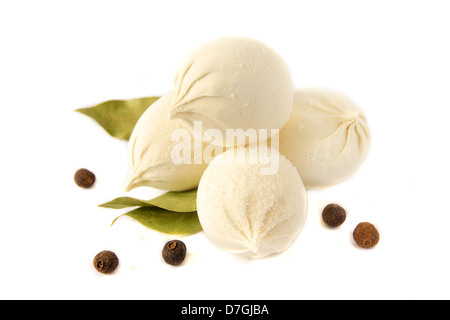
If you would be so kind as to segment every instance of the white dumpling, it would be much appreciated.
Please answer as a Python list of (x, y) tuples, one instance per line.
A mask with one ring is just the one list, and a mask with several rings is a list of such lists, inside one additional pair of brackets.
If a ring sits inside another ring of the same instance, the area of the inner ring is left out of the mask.
[[(195, 164), (194, 153), (194, 143), (200, 143), (195, 141), (190, 131), (186, 130), (177, 119), (169, 120), (168, 115), (168, 109), (171, 104), (172, 98), (172, 93), (165, 95), (152, 104), (139, 119), (133, 131), (129, 141), (129, 162), (131, 169), (126, 183), (125, 190), (128, 191), (136, 187), (145, 186), (172, 191), (181, 191), (196, 188), (207, 165), (203, 160), (199, 164)], [(181, 141), (172, 141), (172, 134), (179, 129), (183, 129), (191, 140), (191, 152), (188, 156), (189, 162), (177, 164), (173, 161), (172, 155), (173, 149), (178, 147)]]
[(332, 186), (347, 180), (355, 173), (367, 157), (369, 150), (370, 134), (365, 115), (361, 109), (345, 95), (336, 91), (322, 88), (311, 88), (307, 89), (296, 89), (294, 97), (294, 105), (291, 117), (279, 134), (279, 151), (287, 157), (296, 167), (307, 189), (317, 189)]
[[(278, 161), (278, 170), (272, 174), (263, 174), (264, 161), (250, 157), (253, 147), (247, 148), (240, 147), (236, 149), (230, 149), (215, 158), (206, 170), (199, 184), (197, 198), (197, 210), (202, 227), (207, 237), (219, 247), (229, 252), (254, 258), (261, 258), (287, 249), (302, 230), (306, 220), (307, 206), (306, 192), (301, 179), (294, 166), (283, 156), (276, 151), (272, 149), (271, 161)], [(240, 151), (242, 156), (237, 156)]]
[[(186, 57), (179, 67), (174, 81), (173, 102), (170, 108), (170, 118), (175, 119), (180, 119), (185, 127), (189, 128), (198, 139), (202, 138), (194, 131), (194, 121), (202, 121), (202, 129), (200, 133), (207, 139), (212, 139), (209, 129), (218, 129), (224, 140), (215, 140), (211, 143), (232, 147), (246, 143), (235, 142), (233, 135), (226, 136), (226, 129), (267, 129), (269, 138), (271, 133), (269, 129), (281, 129), (288, 120), (292, 109), (293, 95), (293, 81), (288, 67), (284, 60), (271, 48), (265, 44), (253, 39), (242, 37), (222, 37), (210, 41), (197, 48)], [(246, 144), (252, 144), (259, 140), (250, 137)]]

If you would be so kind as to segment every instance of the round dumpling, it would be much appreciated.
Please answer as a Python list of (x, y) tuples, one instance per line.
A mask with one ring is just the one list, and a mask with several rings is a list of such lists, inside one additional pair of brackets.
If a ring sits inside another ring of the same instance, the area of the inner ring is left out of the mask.
[(307, 204), (306, 192), (301, 179), (295, 167), (283, 156), (274, 149), (270, 150), (270, 165), (277, 169), (269, 173), (264, 171), (268, 161), (257, 155), (256, 147), (245, 148), (241, 147), (229, 150), (214, 158), (204, 173), (198, 188), (197, 201), (197, 209), (200, 221), (206, 236), (216, 245), (229, 252), (255, 258), (261, 258), (287, 249), (302, 230), (306, 220)]
[[(294, 86), (289, 68), (283, 59), (271, 48), (265, 44), (253, 39), (242, 37), (222, 37), (210, 41), (202, 45), (188, 55), (179, 67), (175, 78), (172, 104), (169, 111), (171, 119), (180, 119), (185, 127), (189, 128), (198, 139), (204, 138), (217, 145), (231, 147), (248, 144), (254, 144), (259, 138), (250, 136), (247, 141), (235, 141), (233, 134), (227, 134), (227, 129), (240, 130), (255, 129), (268, 129), (268, 139), (272, 129), (281, 129), (288, 121), (292, 108)], [(200, 137), (194, 127), (194, 121), (201, 121), (202, 129), (198, 133), (204, 136)], [(220, 133), (222, 139), (218, 139), (216, 134), (212, 135), (212, 131)]]
[[(169, 120), (168, 115), (168, 109), (171, 104), (172, 98), (172, 93), (165, 95), (152, 104), (143, 114), (138, 121), (133, 131), (129, 141), (129, 161), (131, 169), (126, 183), (125, 190), (128, 191), (137, 187), (145, 186), (172, 191), (182, 191), (196, 188), (207, 165), (201, 158), (199, 162), (194, 159), (194, 148), (200, 148), (201, 153), (204, 146), (200, 142), (195, 140), (189, 130), (185, 129), (177, 119)], [(172, 136), (177, 129), (185, 132), (184, 141), (188, 145), (184, 152), (187, 152), (187, 158), (184, 162), (174, 158), (174, 152), (183, 141), (176, 141)]]
[(317, 189), (332, 186), (347, 180), (357, 171), (368, 155), (370, 138), (370, 134), (365, 115), (361, 109), (345, 95), (333, 90), (318, 88), (296, 89), (294, 97), (294, 104), (292, 114), (288, 122), (279, 134), (279, 151), (289, 159), (297, 169), (307, 189)]

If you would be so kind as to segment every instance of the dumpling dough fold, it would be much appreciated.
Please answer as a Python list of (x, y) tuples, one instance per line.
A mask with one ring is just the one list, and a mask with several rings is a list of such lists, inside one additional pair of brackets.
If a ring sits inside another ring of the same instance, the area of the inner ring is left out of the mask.
[[(195, 140), (189, 130), (185, 129), (178, 119), (170, 120), (167, 115), (169, 107), (172, 101), (172, 94), (170, 93), (163, 96), (151, 105), (144, 113), (138, 121), (129, 140), (129, 155), (130, 173), (125, 185), (125, 190), (129, 191), (134, 188), (142, 186), (146, 186), (171, 191), (182, 191), (191, 189), (197, 187), (201, 177), (208, 164), (203, 161), (195, 165), (194, 152), (195, 144), (201, 144), (201, 142)], [(179, 129), (185, 130), (187, 136), (190, 140), (191, 153), (188, 157), (190, 162), (177, 164), (173, 162), (172, 155), (173, 151), (181, 141), (172, 141), (172, 134)], [(205, 146), (204, 144), (200, 148), (201, 151)]]
[[(236, 149), (230, 149), (218, 156), (212, 161), (202, 177), (198, 188), (197, 207), (199, 218), (204, 231), (208, 238), (218, 246), (229, 252), (254, 258), (260, 258), (286, 250), (302, 230), (306, 220), (307, 204), (306, 192), (300, 176), (293, 165), (283, 156), (273, 149), (274, 161), (279, 161), (278, 171), (273, 174), (262, 174), (263, 162), (259, 159), (255, 161), (249, 160), (253, 147), (245, 148), (241, 147)], [(234, 158), (229, 159), (230, 153), (234, 153)], [(245, 154), (239, 158), (238, 153)]]
[(307, 189), (317, 189), (332, 186), (345, 181), (353, 175), (367, 158), (370, 142), (370, 133), (366, 118), (363, 112), (348, 96), (333, 90), (322, 88), (309, 88), (307, 89), (296, 89), (294, 97), (294, 104), (292, 114), (288, 122), (279, 134), (279, 151), (287, 157), (297, 168)]
[[(226, 136), (226, 129), (269, 129), (268, 137), (270, 137), (270, 129), (281, 129), (288, 120), (292, 109), (293, 95), (293, 83), (289, 68), (283, 59), (271, 48), (265, 44), (253, 39), (242, 37), (223, 37), (209, 41), (197, 48), (186, 57), (179, 67), (174, 80), (173, 100), (169, 110), (170, 119), (180, 119), (184, 126), (191, 130), (197, 139), (204, 138), (211, 140), (214, 144), (234, 147), (236, 142), (232, 136)], [(218, 129), (224, 138), (221, 142), (214, 139), (208, 133), (208, 129)], [(194, 132), (194, 121), (202, 121), (202, 137), (198, 137), (198, 132)], [(253, 144), (257, 142), (252, 138), (246, 144)]]

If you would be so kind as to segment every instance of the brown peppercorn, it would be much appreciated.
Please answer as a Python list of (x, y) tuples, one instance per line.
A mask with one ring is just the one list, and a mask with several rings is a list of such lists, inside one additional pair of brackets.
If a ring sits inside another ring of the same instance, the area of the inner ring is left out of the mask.
[(174, 240), (167, 242), (164, 247), (162, 252), (162, 256), (164, 260), (167, 264), (173, 265), (177, 265), (181, 264), (184, 260), (186, 256), (186, 247), (184, 243), (182, 241), (178, 240)]
[(345, 209), (340, 206), (336, 204), (329, 204), (323, 209), (322, 216), (324, 223), (330, 227), (337, 227), (343, 224), (346, 219), (346, 213)]
[(96, 178), (94, 174), (90, 171), (86, 169), (79, 169), (75, 174), (74, 179), (77, 185), (83, 188), (90, 188), (95, 182)]
[(105, 274), (109, 274), (115, 271), (119, 264), (119, 260), (115, 253), (114, 253), (110, 251), (102, 251), (96, 255), (93, 261), (93, 264), (96, 270), (101, 273)]
[(353, 237), (358, 246), (362, 248), (370, 248), (374, 247), (378, 244), (380, 237), (380, 236), (378, 231), (373, 224), (367, 222), (363, 222), (358, 224), (353, 233)]

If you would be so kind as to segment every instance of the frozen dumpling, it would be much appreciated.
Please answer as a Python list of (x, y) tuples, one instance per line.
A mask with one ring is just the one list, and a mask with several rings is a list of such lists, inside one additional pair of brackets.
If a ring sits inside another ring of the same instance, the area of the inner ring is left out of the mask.
[(294, 97), (294, 105), (291, 117), (279, 135), (279, 151), (289, 159), (297, 169), (307, 189), (315, 189), (328, 187), (343, 182), (354, 174), (367, 157), (369, 149), (370, 135), (365, 115), (361, 109), (344, 94), (329, 89), (311, 88), (309, 89), (296, 89)]
[[(250, 137), (245, 143), (236, 142), (232, 134), (226, 135), (226, 129), (267, 129), (269, 138), (271, 133), (270, 129), (281, 129), (287, 122), (291, 113), (293, 98), (293, 82), (289, 68), (283, 59), (271, 48), (265, 44), (253, 39), (242, 37), (223, 37), (209, 41), (202, 45), (189, 54), (180, 65), (175, 77), (172, 104), (169, 109), (171, 119), (180, 119), (185, 127), (189, 128), (198, 139), (205, 138), (218, 145), (234, 146), (255, 143), (259, 138)], [(201, 138), (194, 130), (194, 121), (201, 121), (202, 127), (200, 132)], [(210, 129), (217, 129), (221, 134), (223, 139), (212, 138)]]
[[(200, 154), (204, 145), (195, 140), (189, 130), (185, 129), (177, 119), (169, 120), (168, 115), (168, 109), (171, 104), (172, 98), (172, 94), (167, 94), (156, 101), (145, 111), (138, 121), (133, 131), (129, 141), (129, 161), (131, 169), (125, 188), (128, 191), (136, 187), (145, 186), (172, 191), (181, 191), (196, 188), (207, 165), (202, 159), (194, 159), (194, 148), (199, 146)], [(177, 130), (185, 136), (178, 139), (173, 139), (173, 135)], [(187, 159), (177, 158), (178, 154), (182, 154), (182, 152), (186, 153)], [(187, 148), (183, 148), (183, 144), (188, 144)]]
[(288, 248), (301, 231), (306, 221), (307, 205), (306, 191), (297, 170), (288, 160), (274, 149), (270, 150), (271, 154), (270, 159), (277, 164), (277, 169), (270, 174), (266, 174), (263, 169), (267, 166), (267, 159), (257, 156), (259, 151), (254, 147), (246, 148), (240, 147), (235, 149), (230, 149), (214, 158), (204, 173), (198, 188), (197, 201), (197, 210), (202, 227), (207, 237), (218, 246), (229, 252), (254, 258), (261, 258), (277, 252), (281, 252)]

